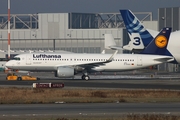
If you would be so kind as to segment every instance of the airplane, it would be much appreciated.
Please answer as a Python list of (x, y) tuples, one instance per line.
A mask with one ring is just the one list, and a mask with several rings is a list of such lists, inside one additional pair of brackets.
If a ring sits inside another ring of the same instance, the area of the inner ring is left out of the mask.
[(0, 71), (4, 71), (8, 68), (5, 67), (6, 62), (10, 59), (6, 58), (0, 58)]
[[(118, 50), (117, 50), (112, 54), (92, 54), (64, 53), (36, 53), (20, 54), (14, 57), (14, 59), (9, 61), (6, 63), (6, 67), (14, 70), (41, 71), (54, 71), (54, 73), (55, 77), (64, 78), (74, 77), (75, 74), (82, 73), (82, 78), (84, 80), (89, 80), (90, 78), (88, 74), (94, 72), (117, 72), (121, 71), (139, 69), (151, 66), (160, 64), (166, 62), (170, 62), (174, 60), (174, 57), (170, 56), (167, 52), (166, 48), (169, 40), (168, 40), (171, 32), (171, 28), (163, 28), (153, 41), (140, 53), (142, 54), (117, 54)], [(166, 40), (162, 44), (159, 40)]]
[(5, 69), (5, 63), (8, 61), (0, 61), (0, 71), (4, 71)]
[[(125, 26), (128, 32), (129, 38), (130, 36), (130, 41), (128, 45), (123, 46), (124, 49), (129, 50), (133, 52), (139, 52), (143, 50), (153, 39), (159, 32), (154, 30), (148, 29), (146, 29), (137, 17), (129, 10), (120, 10), (121, 15), (123, 19)], [(176, 60), (171, 63), (180, 64), (180, 52), (179, 50), (180, 46), (180, 42), (178, 42), (178, 40), (180, 36), (180, 31), (175, 31), (170, 34), (169, 42), (167, 48), (172, 55), (175, 59)]]

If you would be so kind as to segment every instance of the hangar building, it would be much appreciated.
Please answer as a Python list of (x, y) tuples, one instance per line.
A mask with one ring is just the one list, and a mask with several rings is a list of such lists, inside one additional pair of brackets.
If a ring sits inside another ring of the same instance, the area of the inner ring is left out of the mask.
[[(100, 53), (104, 48), (104, 34), (109, 33), (113, 34), (114, 39), (115, 38), (117, 45), (122, 46), (127, 43), (129, 40), (121, 18), (120, 13), (37, 13), (39, 14), (23, 15), (21, 14), (11, 15), (11, 50), (21, 50), (25, 51), (30, 50), (62, 50), (79, 53)], [(7, 50), (7, 26), (8, 28), (7, 16), (3, 15), (0, 15), (0, 50)], [(148, 21), (144, 21), (144, 24), (153, 29), (157, 30), (157, 21), (152, 21), (152, 13), (148, 12), (139, 14), (144, 14), (144, 20), (150, 19)], [(119, 53), (123, 53), (120, 50)]]

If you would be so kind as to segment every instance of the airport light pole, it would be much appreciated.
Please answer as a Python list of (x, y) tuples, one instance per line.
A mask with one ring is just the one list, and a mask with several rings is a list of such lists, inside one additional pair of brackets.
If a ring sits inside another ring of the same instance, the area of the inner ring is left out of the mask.
[(10, 59), (10, 0), (8, 0), (8, 59)]

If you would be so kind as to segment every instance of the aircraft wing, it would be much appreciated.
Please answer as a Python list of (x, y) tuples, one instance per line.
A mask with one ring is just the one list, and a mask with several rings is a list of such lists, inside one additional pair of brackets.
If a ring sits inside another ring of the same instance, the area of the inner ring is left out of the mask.
[(99, 66), (104, 65), (107, 63), (111, 62), (116, 54), (117, 54), (118, 50), (116, 50), (108, 60), (104, 61), (96, 62), (98, 61), (91, 61), (84, 63), (80, 63), (76, 62), (78, 63), (63, 64), (57, 65), (58, 67), (61, 66), (78, 66), (87, 68), (91, 68)]

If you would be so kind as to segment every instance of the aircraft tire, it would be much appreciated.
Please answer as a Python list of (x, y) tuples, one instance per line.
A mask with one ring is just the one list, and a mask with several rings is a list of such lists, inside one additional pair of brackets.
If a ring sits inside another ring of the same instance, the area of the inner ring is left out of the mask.
[(87, 74), (84, 78), (84, 80), (88, 81), (90, 78)]
[(85, 75), (82, 75), (81, 79), (82, 77), (82, 80), (85, 80)]
[(17, 80), (20, 81), (23, 79), (20, 77), (19, 76)]
[(85, 80), (87, 81), (91, 78), (87, 75), (82, 75), (82, 80)]

